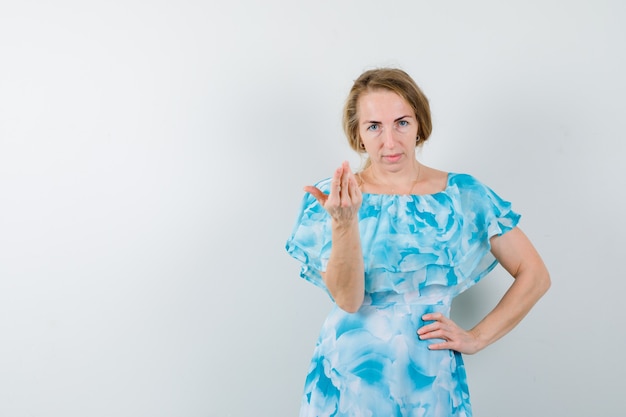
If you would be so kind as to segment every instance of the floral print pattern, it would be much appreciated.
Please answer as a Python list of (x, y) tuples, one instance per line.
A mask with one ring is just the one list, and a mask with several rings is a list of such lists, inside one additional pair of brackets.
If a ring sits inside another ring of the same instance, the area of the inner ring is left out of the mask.
[[(300, 417), (418, 416), (423, 417), (470, 417), (471, 413), (467, 383), (462, 357), (457, 351), (430, 351), (427, 346), (434, 341), (421, 341), (415, 331), (424, 324), (421, 318), (425, 313), (437, 311), (449, 316), (452, 299), (477, 282), (498, 264), (491, 252), (489, 239), (514, 228), (521, 217), (511, 209), (511, 204), (470, 175), (450, 173), (445, 191), (428, 195), (406, 195), (364, 194), (359, 214), (359, 224), (365, 268), (365, 302), (358, 312), (350, 314), (334, 306), (321, 329), (306, 380)], [(319, 271), (325, 271), (332, 247), (330, 217), (310, 194), (305, 194), (296, 224), (286, 244), (287, 252), (302, 263), (300, 276), (328, 292)], [(330, 178), (316, 184), (322, 191), (329, 192)]]

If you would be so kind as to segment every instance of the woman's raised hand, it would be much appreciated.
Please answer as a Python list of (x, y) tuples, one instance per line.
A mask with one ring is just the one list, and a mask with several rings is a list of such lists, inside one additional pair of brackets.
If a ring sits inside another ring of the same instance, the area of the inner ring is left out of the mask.
[(326, 194), (314, 186), (308, 186), (304, 187), (305, 191), (313, 195), (329, 214), (333, 220), (341, 224), (346, 224), (351, 222), (358, 218), (358, 213), (362, 200), (362, 194), (357, 182), (355, 175), (353, 174), (347, 161), (344, 161), (340, 167), (336, 169), (332, 179), (330, 193)]

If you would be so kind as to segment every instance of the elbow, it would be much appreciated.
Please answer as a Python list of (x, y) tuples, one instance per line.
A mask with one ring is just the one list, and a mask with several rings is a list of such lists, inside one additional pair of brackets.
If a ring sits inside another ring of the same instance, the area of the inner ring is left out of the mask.
[(550, 275), (546, 268), (543, 268), (536, 276), (535, 290), (539, 293), (539, 297), (543, 296), (547, 292), (551, 286), (551, 280)]
[(340, 308), (346, 312), (351, 314), (355, 313), (359, 311), (363, 303), (364, 297), (362, 294), (360, 297), (356, 297), (349, 299), (335, 300), (336, 305)]
[(353, 314), (359, 311), (360, 307), (360, 304), (358, 307), (355, 303), (355, 305), (342, 304), (344, 305), (337, 304), (339, 308), (340, 308), (347, 313)]
[(544, 294), (548, 291), (551, 286), (552, 285), (550, 276), (547, 270), (546, 269), (544, 276), (542, 280), (542, 286), (543, 294)]

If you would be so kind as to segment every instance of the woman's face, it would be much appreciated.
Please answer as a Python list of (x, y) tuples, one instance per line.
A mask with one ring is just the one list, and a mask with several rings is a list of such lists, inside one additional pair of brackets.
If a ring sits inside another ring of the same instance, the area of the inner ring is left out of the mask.
[(388, 90), (373, 90), (360, 96), (357, 105), (359, 120), (359, 134), (362, 141), (373, 165), (386, 170), (396, 172), (415, 163), (415, 154), (416, 140), (419, 128), (415, 113), (407, 101), (396, 93)]

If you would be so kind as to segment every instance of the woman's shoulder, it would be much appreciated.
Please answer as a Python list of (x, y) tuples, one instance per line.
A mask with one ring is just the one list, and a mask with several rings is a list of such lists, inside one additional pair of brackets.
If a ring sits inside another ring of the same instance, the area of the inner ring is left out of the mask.
[(448, 186), (455, 186), (461, 189), (467, 189), (467, 190), (486, 187), (485, 185), (473, 175), (468, 173), (464, 173), (450, 172), (448, 175)]
[(444, 171), (420, 164), (419, 170), (417, 176), (418, 177), (411, 190), (413, 195), (424, 196), (437, 194), (443, 192), (445, 192), (449, 185), (449, 172)]
[(502, 198), (489, 186), (471, 174), (463, 173), (451, 173), (449, 180), (449, 188), (451, 195), (455, 195), (462, 201), (474, 207), (478, 207), (483, 206), (491, 208), (493, 205), (510, 207), (511, 203), (509, 201)]

